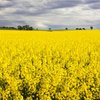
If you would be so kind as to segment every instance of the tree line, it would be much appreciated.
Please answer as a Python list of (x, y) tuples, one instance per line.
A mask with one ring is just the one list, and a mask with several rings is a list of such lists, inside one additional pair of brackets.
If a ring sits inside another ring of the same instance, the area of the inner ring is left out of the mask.
[(33, 27), (28, 25), (24, 25), (24, 26), (19, 25), (16, 27), (5, 27), (7, 26), (0, 27), (0, 29), (4, 29), (17, 30), (34, 30), (34, 28)]
[[(16, 27), (5, 27), (7, 26), (0, 27), (0, 29), (4, 29), (7, 30), (5, 29), (12, 30), (38, 30), (38, 28), (34, 29), (33, 27), (28, 25), (24, 25), (24, 26), (19, 25)], [(86, 28), (77, 28), (74, 30), (86, 30)], [(93, 26), (90, 26), (90, 29), (93, 30)], [(70, 30), (67, 28), (65, 28), (65, 30)], [(52, 30), (50, 27), (48, 30)]]
[[(77, 28), (74, 30), (86, 30), (86, 28)], [(90, 29), (93, 30), (94, 29), (93, 26), (90, 26)], [(68, 30), (68, 28), (65, 28), (65, 30)]]

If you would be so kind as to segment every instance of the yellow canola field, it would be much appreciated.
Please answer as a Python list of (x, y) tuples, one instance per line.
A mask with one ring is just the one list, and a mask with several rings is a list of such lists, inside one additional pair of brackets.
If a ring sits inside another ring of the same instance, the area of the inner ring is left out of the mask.
[(88, 31), (90, 30), (78, 31), (25, 31), (9, 31), (3, 30), (5, 31), (0, 31), (0, 100), (92, 100), (100, 98), (100, 31), (98, 30)]

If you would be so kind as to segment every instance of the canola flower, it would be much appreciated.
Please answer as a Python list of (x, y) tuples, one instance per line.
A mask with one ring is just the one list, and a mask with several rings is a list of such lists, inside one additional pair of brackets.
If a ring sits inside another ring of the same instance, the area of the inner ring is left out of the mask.
[(51, 31), (53, 32), (45, 31), (0, 31), (0, 100), (92, 100), (100, 98), (100, 31), (97, 30), (93, 31), (86, 30), (84, 31)]

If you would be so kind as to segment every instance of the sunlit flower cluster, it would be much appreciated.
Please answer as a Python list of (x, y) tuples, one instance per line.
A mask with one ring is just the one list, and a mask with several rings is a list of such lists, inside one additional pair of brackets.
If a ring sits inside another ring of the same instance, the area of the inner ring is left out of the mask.
[(91, 100), (100, 98), (100, 35), (100, 31), (53, 31), (55, 32), (39, 31), (34, 32), (26, 31), (27, 32), (21, 31), (1, 31), (0, 34), (0, 100)]

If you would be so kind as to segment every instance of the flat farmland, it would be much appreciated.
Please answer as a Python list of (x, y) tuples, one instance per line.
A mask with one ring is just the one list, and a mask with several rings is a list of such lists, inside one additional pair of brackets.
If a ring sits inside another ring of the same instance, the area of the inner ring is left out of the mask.
[(71, 30), (65, 31), (13, 31), (1, 30), (0, 33), (0, 100), (92, 100), (100, 98), (100, 30), (91, 30), (69, 31)]

